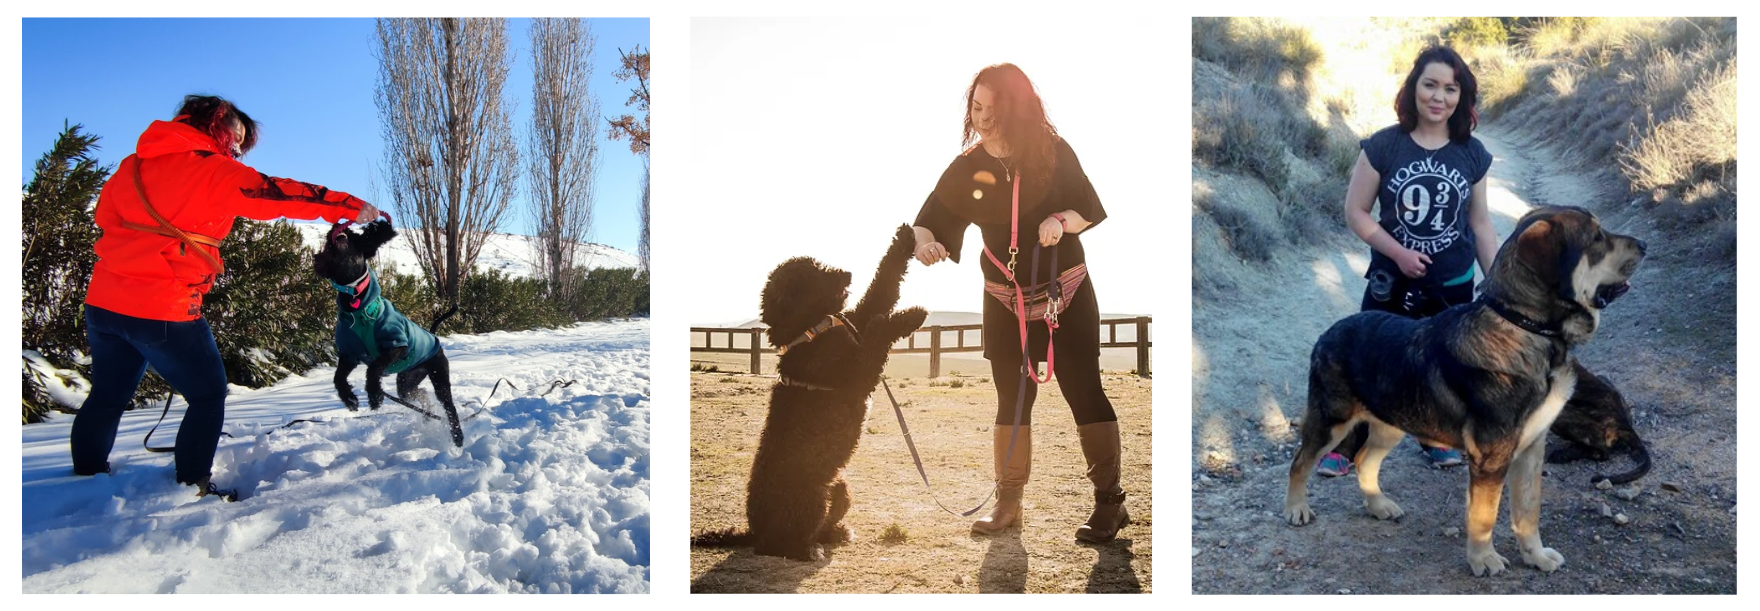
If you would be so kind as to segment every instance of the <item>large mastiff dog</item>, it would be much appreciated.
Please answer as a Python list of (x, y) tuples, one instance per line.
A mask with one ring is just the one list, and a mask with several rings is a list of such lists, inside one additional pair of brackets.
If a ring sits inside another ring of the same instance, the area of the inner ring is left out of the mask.
[(1549, 573), (1563, 564), (1563, 555), (1543, 545), (1539, 530), (1542, 468), (1547, 430), (1572, 396), (1577, 380), (1571, 348), (1593, 337), (1603, 307), (1630, 288), (1628, 281), (1645, 254), (1644, 241), (1604, 230), (1593, 215), (1578, 207), (1547, 207), (1526, 213), (1499, 251), (1480, 298), (1420, 321), (1380, 312), (1359, 313), (1338, 322), (1319, 338), (1312, 352), (1307, 413), (1302, 423), (1302, 441), (1291, 465), (1284, 515), (1291, 525), (1304, 525), (1316, 519), (1305, 498), (1305, 484), (1317, 461), (1358, 424), (1367, 423), (1371, 434), (1358, 457), (1360, 485), (1368, 511), (1378, 519), (1398, 519), (1404, 511), (1379, 489), (1378, 468), (1390, 449), (1408, 433), (1430, 444), (1464, 449), (1470, 469), (1467, 516), (1467, 560), (1475, 575), (1496, 574), (1508, 563), (1492, 546), (1492, 534), (1505, 481), (1510, 482), (1511, 524), (1524, 562)]

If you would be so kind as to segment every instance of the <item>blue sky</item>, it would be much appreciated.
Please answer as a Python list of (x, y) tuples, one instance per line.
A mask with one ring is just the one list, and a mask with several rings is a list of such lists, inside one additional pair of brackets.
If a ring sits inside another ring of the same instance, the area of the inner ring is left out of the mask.
[[(370, 19), (24, 19), (23, 24), (23, 176), (28, 182), (34, 162), (49, 149), (65, 122), (84, 125), (85, 131), (102, 137), (98, 159), (109, 165), (132, 153), (138, 136), (153, 119), (170, 119), (184, 94), (203, 93), (225, 96), (263, 125), (259, 145), (242, 161), (265, 173), (324, 185), (388, 207), (389, 198), (369, 192), (368, 169), (380, 163), (383, 153), (373, 88), (378, 68), (374, 55), (374, 22)], [(639, 238), (636, 214), (643, 164), (623, 140), (601, 143), (604, 164), (597, 179), (593, 240), (634, 253)], [(650, 44), (647, 19), (591, 19), (597, 42), (592, 86), (605, 115), (623, 115), (632, 83), (618, 83), (612, 76), (618, 65), (618, 49)], [(532, 80), (527, 19), (510, 19), (508, 37), (515, 56), (506, 87), (514, 104), (515, 137), (521, 142), (529, 121)], [(531, 226), (520, 199), (504, 215), (502, 232), (529, 234)]]

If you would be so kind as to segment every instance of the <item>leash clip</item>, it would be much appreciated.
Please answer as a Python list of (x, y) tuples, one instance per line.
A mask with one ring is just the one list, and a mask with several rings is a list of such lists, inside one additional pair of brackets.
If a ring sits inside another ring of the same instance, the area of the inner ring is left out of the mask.
[(1007, 268), (1011, 276), (1012, 276), (1015, 270), (1017, 257), (1019, 250), (1017, 246), (1011, 244), (1009, 248), (1010, 259), (1007, 264)]

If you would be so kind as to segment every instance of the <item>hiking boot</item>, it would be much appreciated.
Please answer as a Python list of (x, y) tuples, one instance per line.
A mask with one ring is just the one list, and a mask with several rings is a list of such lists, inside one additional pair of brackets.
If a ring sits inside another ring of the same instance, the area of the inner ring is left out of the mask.
[(1124, 505), (1126, 494), (1120, 485), (1121, 449), (1119, 426), (1116, 421), (1080, 425), (1078, 431), (1082, 450), (1088, 466), (1087, 475), (1095, 489), (1095, 507), (1085, 524), (1078, 528), (1076, 536), (1080, 540), (1093, 543), (1102, 543), (1114, 540), (1120, 529), (1129, 524), (1129, 517)]

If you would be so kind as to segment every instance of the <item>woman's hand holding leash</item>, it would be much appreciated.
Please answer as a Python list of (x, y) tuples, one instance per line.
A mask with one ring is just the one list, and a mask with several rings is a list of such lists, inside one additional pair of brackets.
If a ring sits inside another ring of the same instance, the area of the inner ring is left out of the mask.
[(1061, 239), (1065, 232), (1063, 219), (1058, 215), (1053, 215), (1046, 218), (1039, 226), (1039, 242), (1041, 246), (1048, 247), (1055, 246)]

